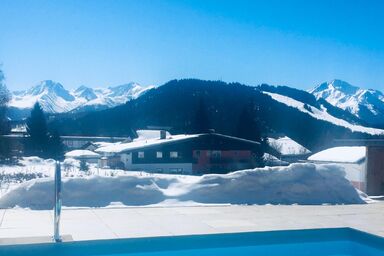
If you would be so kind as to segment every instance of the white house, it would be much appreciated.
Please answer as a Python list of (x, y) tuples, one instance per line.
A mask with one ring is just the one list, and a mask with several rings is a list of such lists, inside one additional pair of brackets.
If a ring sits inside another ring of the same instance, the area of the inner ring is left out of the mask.
[(364, 192), (368, 191), (367, 190), (367, 186), (366, 151), (366, 146), (345, 146), (341, 147), (335, 147), (324, 150), (313, 155), (308, 158), (309, 161), (316, 163), (328, 164), (332, 163), (340, 165), (344, 167), (346, 174), (346, 178), (358, 189)]

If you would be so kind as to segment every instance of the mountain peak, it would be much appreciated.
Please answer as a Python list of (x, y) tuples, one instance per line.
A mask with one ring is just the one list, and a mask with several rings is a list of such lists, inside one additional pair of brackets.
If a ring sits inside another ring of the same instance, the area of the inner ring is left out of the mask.
[(331, 104), (335, 106), (348, 111), (363, 120), (370, 125), (383, 127), (384, 123), (382, 119), (384, 115), (384, 95), (380, 91), (376, 90), (359, 88), (339, 79), (336, 79), (332, 81), (323, 83), (315, 87), (311, 90), (309, 90), (317, 99), (322, 98), (329, 102)]
[(328, 83), (328, 86), (340, 91), (346, 94), (351, 95), (355, 94), (360, 88), (352, 85), (342, 80), (336, 79), (334, 79), (334, 80)]

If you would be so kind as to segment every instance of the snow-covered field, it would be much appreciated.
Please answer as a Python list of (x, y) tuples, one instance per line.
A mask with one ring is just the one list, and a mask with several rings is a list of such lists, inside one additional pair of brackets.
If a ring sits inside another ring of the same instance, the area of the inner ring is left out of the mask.
[[(91, 166), (88, 172), (79, 171), (79, 161), (71, 160), (63, 162), (63, 206), (68, 207), (104, 207), (120, 205), (127, 206), (212, 204), (356, 204), (365, 203), (364, 199), (352, 186), (349, 181), (345, 179), (342, 167), (335, 165), (295, 164), (285, 167), (268, 167), (250, 170), (243, 170), (223, 175), (215, 174), (196, 176), (157, 174), (150, 174), (142, 172), (132, 172), (119, 170), (101, 169)], [(6, 208), (19, 207), (35, 209), (51, 209), (53, 205), (53, 178), (54, 164), (53, 160), (44, 160), (34, 157), (24, 158), (21, 162), (25, 166), (0, 166), (0, 173), (7, 174), (39, 174), (38, 178), (15, 180), (8, 181), (9, 186), (5, 189), (4, 180), (2, 184), (3, 189), (0, 198), (0, 208)]]

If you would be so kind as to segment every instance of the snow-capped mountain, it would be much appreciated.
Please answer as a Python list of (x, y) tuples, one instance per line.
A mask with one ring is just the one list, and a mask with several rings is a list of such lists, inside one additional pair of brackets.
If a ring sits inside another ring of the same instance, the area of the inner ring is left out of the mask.
[(362, 119), (366, 124), (379, 127), (384, 127), (384, 95), (380, 91), (371, 89), (363, 89), (349, 84), (349, 83), (339, 80), (335, 80), (321, 84), (308, 91), (318, 99), (323, 98), (331, 104), (347, 111)]
[(123, 104), (128, 101), (136, 98), (155, 86), (142, 86), (133, 82), (126, 84), (113, 87), (92, 89), (83, 85), (76, 89), (71, 91), (65, 89), (62, 84), (47, 79), (27, 90), (14, 92), (12, 94), (12, 99), (9, 105), (12, 111), (24, 111), (32, 108), (35, 103), (39, 102), (43, 109), (45, 111), (49, 113), (63, 113), (72, 111), (76, 112), (108, 108)]

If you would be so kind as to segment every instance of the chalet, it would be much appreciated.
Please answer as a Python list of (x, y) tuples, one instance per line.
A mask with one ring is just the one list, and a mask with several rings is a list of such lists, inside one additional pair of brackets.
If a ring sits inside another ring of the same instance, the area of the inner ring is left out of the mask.
[(164, 132), (160, 132), (160, 136), (156, 138), (136, 140), (129, 143), (118, 143), (97, 149), (96, 152), (108, 158), (108, 167), (123, 168), (127, 170), (163, 173), (181, 173), (186, 174), (221, 173), (236, 170), (256, 167), (258, 163), (255, 156), (260, 149), (260, 143), (253, 141), (224, 135), (216, 133), (210, 133), (187, 135), (170, 135)]

